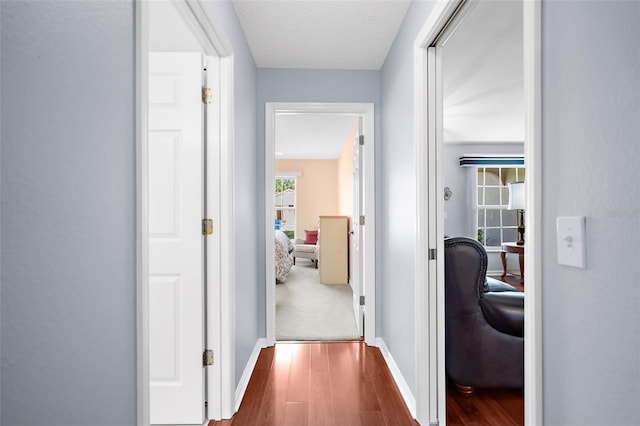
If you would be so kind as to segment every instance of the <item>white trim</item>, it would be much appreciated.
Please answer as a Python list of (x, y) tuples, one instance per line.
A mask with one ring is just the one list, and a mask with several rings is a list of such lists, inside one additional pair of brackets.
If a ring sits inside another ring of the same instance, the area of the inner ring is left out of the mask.
[[(206, 307), (221, 306), (221, 259), (222, 255), (221, 238), (224, 233), (217, 232), (216, 228), (221, 226), (220, 219), (221, 212), (219, 174), (210, 172), (219, 169), (220, 159), (220, 112), (222, 99), (218, 95), (220, 91), (220, 60), (216, 57), (207, 57), (206, 68), (206, 80), (205, 87), (210, 88), (215, 95), (212, 102), (207, 105), (206, 150), (206, 169), (207, 192), (205, 216), (214, 220), (214, 233), (208, 237), (206, 256), (207, 285), (206, 302)], [(214, 363), (214, 365), (207, 368), (207, 398), (208, 404), (207, 417), (220, 418), (221, 386), (211, 386), (210, 383), (220, 383), (222, 363)], [(220, 348), (220, 316), (218, 311), (214, 312), (207, 311), (206, 343), (208, 348)]]
[(220, 212), (220, 230), (224, 229), (228, 232), (221, 232), (221, 269), (220, 316), (220, 346), (214, 349), (220, 354), (221, 374), (220, 380), (221, 396), (220, 410), (222, 418), (231, 418), (235, 411), (233, 398), (235, 382), (235, 253), (234, 210), (235, 206), (234, 197), (235, 190), (234, 171), (234, 98), (234, 55), (221, 58), (221, 100), (220, 177), (220, 194), (222, 206)]
[(214, 14), (208, 12), (208, 8), (202, 0), (180, 0), (172, 2), (185, 20), (187, 24), (202, 47), (205, 55), (223, 57), (232, 55), (233, 51), (231, 43), (222, 29), (223, 28), (216, 19)]
[[(427, 312), (440, 309), (437, 318), (444, 323), (443, 288), (436, 292), (437, 301), (429, 297), (429, 288), (433, 287), (430, 268), (433, 262), (423, 262), (419, 259), (427, 259), (428, 247), (438, 247), (439, 267), (442, 261), (442, 234), (435, 242), (429, 232), (429, 221), (434, 219), (438, 222), (436, 228), (442, 233), (440, 208), (429, 209), (429, 198), (438, 190), (429, 179), (429, 133), (434, 136), (436, 122), (428, 122), (429, 112), (437, 105), (431, 104), (426, 84), (431, 75), (428, 71), (427, 47), (431, 45), (464, 0), (439, 0), (416, 39), (414, 53), (415, 123), (416, 183), (417, 204), (416, 261), (416, 369), (417, 381), (416, 404), (417, 420), (422, 424), (445, 423), (446, 409), (444, 358), (444, 324), (431, 324)], [(525, 303), (525, 334), (525, 425), (542, 424), (542, 361), (541, 312), (542, 302), (540, 285), (541, 269), (541, 226), (534, 226), (541, 223), (541, 142), (541, 89), (541, 45), (540, 0), (524, 1), (525, 119), (525, 139), (524, 146), (527, 174), (527, 206), (528, 249), (525, 255), (525, 266), (528, 279), (527, 296)], [(437, 354), (438, 360), (435, 364), (430, 359), (430, 344), (435, 339), (438, 343)], [(433, 388), (433, 375), (438, 376), (436, 389)], [(436, 410), (432, 393), (434, 390), (437, 394)], [(441, 204), (440, 197), (436, 197), (436, 201)]]
[(376, 342), (396, 384), (407, 407), (411, 415), (415, 419), (416, 417), (416, 400), (399, 368), (384, 341), (381, 337), (376, 338)]
[[(235, 346), (234, 326), (235, 308), (233, 213), (233, 195), (234, 191), (233, 170), (233, 51), (230, 43), (202, 0), (179, 0), (173, 3), (202, 45), (203, 53), (215, 58), (219, 65), (220, 101), (216, 109), (219, 124), (219, 150), (214, 162), (219, 162), (219, 175), (210, 182), (219, 181), (219, 187), (214, 190), (209, 187), (208, 199), (218, 198), (217, 203), (208, 206), (218, 217), (217, 235), (219, 235), (219, 258), (212, 263), (219, 266), (219, 272), (208, 283), (208, 311), (219, 315), (209, 314), (207, 327), (210, 349), (214, 350), (216, 362), (209, 377), (217, 378), (209, 387), (209, 417), (222, 415), (229, 419), (234, 412)], [(149, 334), (148, 273), (148, 216), (147, 193), (148, 187), (147, 164), (148, 147), (147, 132), (148, 110), (147, 101), (148, 67), (147, 63), (149, 22), (148, 1), (137, 0), (135, 4), (136, 10), (136, 195), (136, 259), (137, 281), (136, 287), (137, 373), (137, 424), (144, 426), (149, 425)]]
[(148, 155), (148, 110), (148, 87), (147, 83), (148, 69), (148, 35), (149, 31), (148, 12), (148, 4), (144, 1), (136, 1), (135, 5), (136, 67), (136, 195), (136, 330), (136, 340), (137, 354), (136, 358), (137, 384), (137, 425), (147, 426), (150, 422), (149, 355), (149, 315), (148, 270), (148, 188), (147, 180), (148, 172), (146, 159)]
[(207, 288), (207, 341), (209, 349), (213, 349), (216, 361), (208, 371), (208, 405), (207, 416), (209, 420), (218, 420), (231, 417), (235, 411), (233, 399), (235, 374), (235, 340), (233, 331), (235, 286), (234, 271), (233, 206), (234, 183), (233, 174), (233, 57), (209, 59), (208, 72), (215, 72), (213, 68), (217, 66), (218, 79), (212, 79), (220, 84), (215, 87), (209, 86), (217, 95), (211, 105), (217, 109), (213, 113), (218, 124), (211, 124), (210, 129), (218, 129), (217, 134), (209, 136), (218, 139), (216, 144), (213, 139), (209, 141), (209, 146), (218, 147), (207, 151), (209, 164), (208, 173), (209, 184), (207, 202), (207, 212), (209, 217), (214, 219), (214, 234), (210, 237), (207, 259), (208, 271), (218, 271), (208, 279)]
[(375, 144), (374, 103), (292, 103), (266, 102), (265, 107), (265, 173), (264, 178), (265, 203), (264, 207), (265, 229), (265, 279), (266, 307), (265, 311), (266, 329), (266, 340), (268, 345), (273, 345), (275, 341), (275, 298), (274, 239), (269, 237), (269, 232), (273, 227), (273, 193), (275, 146), (275, 114), (307, 114), (311, 113), (332, 114), (345, 114), (363, 117), (363, 123), (366, 140), (367, 152), (364, 159), (365, 181), (366, 180), (364, 213), (367, 219), (364, 243), (364, 252), (363, 279), (366, 298), (365, 333), (364, 339), (367, 345), (376, 346), (375, 331), (376, 305), (375, 292), (375, 226), (376, 222), (375, 213)]
[(275, 251), (275, 244), (274, 239), (269, 237), (269, 230), (274, 229), (273, 218), (273, 210), (275, 203), (275, 195), (273, 189), (273, 184), (275, 177), (274, 166), (275, 146), (275, 118), (276, 110), (275, 106), (270, 103), (265, 103), (265, 173), (264, 186), (265, 202), (263, 215), (265, 222), (265, 295), (266, 304), (265, 313), (266, 335), (267, 346), (275, 345), (275, 326), (276, 322), (275, 299), (275, 267), (274, 263)]
[(237, 412), (240, 406), (256, 364), (262, 348), (267, 348), (267, 342), (265, 338), (258, 339), (250, 356), (244, 369), (235, 392), (235, 404), (234, 402), (235, 411)]
[(541, 92), (541, 1), (524, 1), (523, 19), (524, 33), (525, 138), (526, 194), (527, 216), (526, 214), (527, 243), (528, 248), (525, 253), (525, 274), (527, 281), (525, 304), (525, 375), (525, 425), (537, 425), (543, 423), (543, 360), (542, 345), (542, 225), (542, 167)]

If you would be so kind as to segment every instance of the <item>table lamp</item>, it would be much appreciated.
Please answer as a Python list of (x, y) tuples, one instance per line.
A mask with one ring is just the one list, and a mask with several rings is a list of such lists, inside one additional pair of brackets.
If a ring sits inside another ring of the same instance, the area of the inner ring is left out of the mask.
[(525, 182), (513, 182), (508, 184), (509, 194), (508, 210), (518, 210), (519, 214), (519, 224), (517, 228), (518, 230), (519, 238), (516, 244), (519, 245), (524, 245), (524, 236), (525, 230), (524, 219), (525, 197)]

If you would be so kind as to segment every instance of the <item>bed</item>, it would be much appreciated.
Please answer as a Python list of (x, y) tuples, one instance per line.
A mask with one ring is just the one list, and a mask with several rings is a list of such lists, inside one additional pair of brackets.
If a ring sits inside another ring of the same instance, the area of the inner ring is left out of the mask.
[(282, 282), (286, 281), (287, 275), (291, 268), (292, 264), (292, 259), (290, 255), (294, 248), (294, 247), (286, 234), (280, 230), (275, 230), (275, 270), (276, 282)]

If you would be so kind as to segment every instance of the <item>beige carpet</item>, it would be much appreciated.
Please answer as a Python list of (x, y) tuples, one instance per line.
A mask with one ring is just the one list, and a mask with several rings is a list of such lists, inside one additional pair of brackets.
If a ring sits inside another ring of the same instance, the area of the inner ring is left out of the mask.
[(291, 340), (334, 340), (355, 339), (360, 337), (357, 331), (353, 312), (352, 301), (353, 295), (349, 285), (324, 285), (319, 283), (319, 273), (312, 261), (305, 259), (297, 259), (297, 265), (292, 267), (285, 282), (276, 285), (276, 340), (282, 341)]

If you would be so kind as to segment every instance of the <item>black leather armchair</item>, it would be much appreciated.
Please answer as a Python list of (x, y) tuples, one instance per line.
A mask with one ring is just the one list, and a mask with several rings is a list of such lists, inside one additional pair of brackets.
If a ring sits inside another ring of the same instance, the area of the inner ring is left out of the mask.
[(460, 391), (467, 393), (473, 392), (473, 388), (522, 388), (524, 381), (524, 293), (517, 291), (514, 287), (491, 279), (487, 283), (487, 254), (483, 246), (475, 240), (461, 237), (445, 239), (445, 298), (446, 320), (445, 329), (446, 373)]

